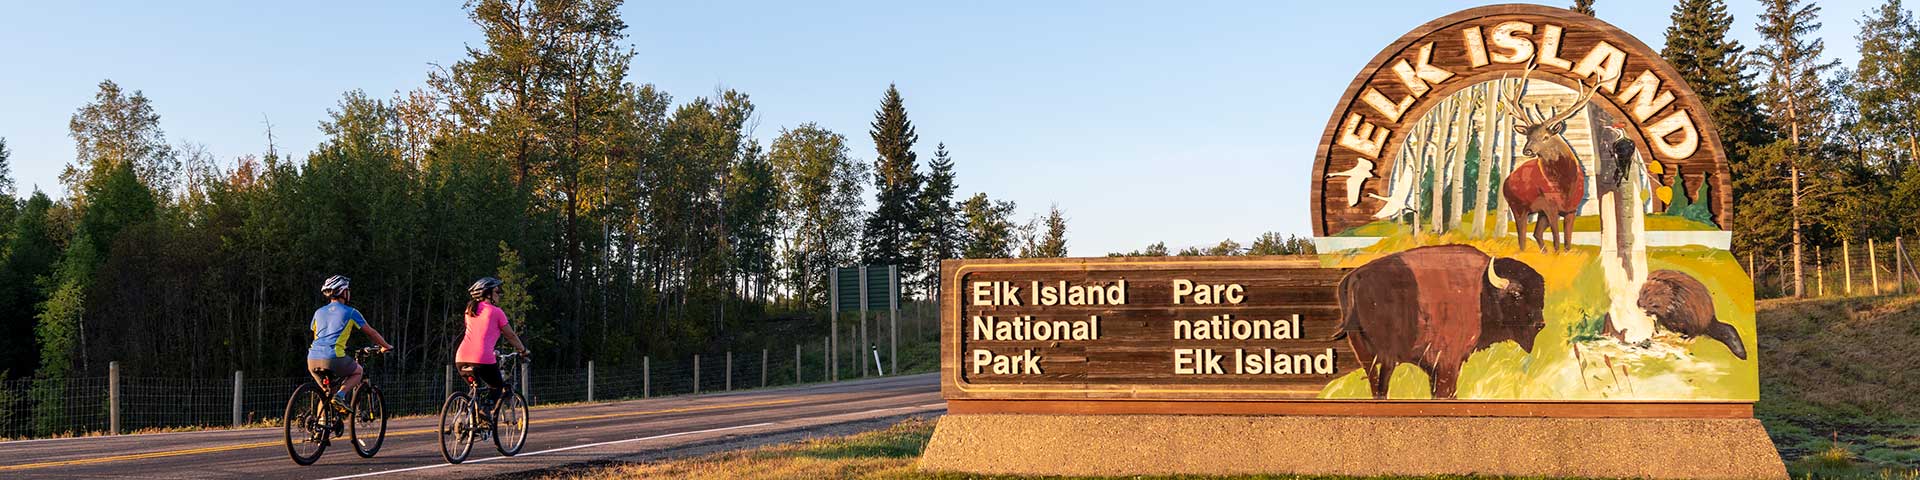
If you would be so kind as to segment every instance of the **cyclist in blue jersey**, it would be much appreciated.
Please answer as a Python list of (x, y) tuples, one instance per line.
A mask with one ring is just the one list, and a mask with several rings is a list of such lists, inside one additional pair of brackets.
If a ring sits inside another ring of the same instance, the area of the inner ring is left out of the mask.
[(323, 282), (322, 292), (331, 302), (314, 313), (311, 325), (314, 337), (307, 356), (307, 368), (319, 383), (321, 379), (318, 370), (330, 370), (335, 377), (344, 379), (334, 398), (335, 402), (345, 405), (350, 394), (362, 379), (363, 373), (359, 364), (347, 353), (346, 347), (353, 330), (362, 330), (384, 351), (394, 349), (377, 331), (369, 325), (360, 312), (347, 304), (351, 299), (349, 278), (336, 274)]

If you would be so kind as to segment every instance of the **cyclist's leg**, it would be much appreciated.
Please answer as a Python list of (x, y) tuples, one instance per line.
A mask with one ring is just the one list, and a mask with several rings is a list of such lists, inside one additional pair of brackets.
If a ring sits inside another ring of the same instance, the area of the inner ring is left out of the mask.
[(475, 376), (488, 386), (484, 401), (480, 405), (484, 406), (484, 410), (489, 416), (497, 403), (499, 398), (507, 386), (502, 376), (497, 364), (476, 364), (474, 370)]
[(362, 366), (350, 359), (346, 359), (351, 365), (351, 373), (346, 376), (342, 383), (341, 390), (350, 392), (360, 384), (364, 376), (364, 370)]
[(334, 393), (334, 399), (344, 401), (347, 397), (360, 382), (363, 376), (362, 368), (352, 357), (340, 357), (329, 360), (335, 377), (339, 379), (338, 388)]
[(324, 387), (327, 383), (327, 378), (323, 377), (323, 372), (332, 372), (332, 361), (328, 359), (316, 359), (308, 358), (306, 361), (307, 371), (314, 380), (316, 385)]

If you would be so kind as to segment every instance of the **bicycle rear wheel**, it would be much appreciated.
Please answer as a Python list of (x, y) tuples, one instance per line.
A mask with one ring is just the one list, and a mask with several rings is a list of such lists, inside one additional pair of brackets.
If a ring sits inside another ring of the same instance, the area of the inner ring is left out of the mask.
[(289, 399), (282, 418), (285, 442), (289, 455), (296, 464), (304, 466), (312, 464), (318, 460), (326, 448), (332, 432), (325, 426), (324, 410), (330, 408), (323, 392), (314, 384), (302, 384), (297, 388)]
[(503, 394), (498, 401), (493, 414), (493, 440), (499, 452), (507, 456), (513, 456), (520, 452), (524, 444), (530, 422), (528, 415), (529, 411), (523, 398), (518, 391), (513, 391), (509, 394)]
[(450, 463), (458, 464), (464, 461), (470, 453), (475, 427), (475, 420), (472, 415), (474, 411), (471, 398), (464, 392), (454, 392), (445, 402), (441, 410), (439, 437), (443, 457)]
[(384, 407), (383, 396), (377, 386), (367, 381), (357, 388), (352, 400), (351, 417), (349, 424), (350, 437), (357, 454), (364, 458), (372, 458), (378, 453), (383, 443), (386, 430), (388, 417)]

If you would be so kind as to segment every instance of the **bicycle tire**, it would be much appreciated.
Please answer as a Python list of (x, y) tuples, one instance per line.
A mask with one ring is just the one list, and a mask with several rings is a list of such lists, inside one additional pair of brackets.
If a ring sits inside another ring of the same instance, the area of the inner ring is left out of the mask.
[(474, 424), (472, 400), (465, 392), (453, 392), (445, 401), (441, 410), (439, 436), (441, 450), (445, 459), (452, 464), (460, 464), (468, 457), (473, 443), (471, 439), (475, 429)]
[[(492, 437), (497, 450), (505, 456), (515, 456), (523, 449), (530, 422), (529, 411), (523, 396), (516, 390), (509, 395), (503, 395), (496, 403), (493, 414)], [(502, 425), (511, 425), (511, 431), (502, 431)]]
[[(372, 458), (378, 453), (383, 444), (389, 416), (384, 408), (384, 398), (378, 387), (370, 382), (363, 382), (353, 396), (349, 426), (350, 440), (354, 447), (356, 454), (363, 458)], [(363, 427), (372, 427), (372, 438), (368, 440), (362, 438)]]
[[(305, 466), (315, 463), (325, 451), (331, 436), (331, 431), (326, 428), (324, 414), (319, 418), (313, 418), (321, 409), (330, 408), (326, 403), (325, 396), (316, 385), (308, 383), (299, 386), (290, 397), (282, 417), (285, 445), (291, 459), (298, 465)], [(302, 455), (297, 446), (295, 434), (297, 428), (300, 433), (298, 443), (303, 444), (312, 443), (313, 451), (308, 455)], [(319, 428), (317, 443), (312, 441), (316, 436), (314, 428)]]

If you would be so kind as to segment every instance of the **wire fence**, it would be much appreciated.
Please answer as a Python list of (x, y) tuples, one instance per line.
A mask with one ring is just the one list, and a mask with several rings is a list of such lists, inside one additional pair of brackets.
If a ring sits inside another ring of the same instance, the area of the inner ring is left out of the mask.
[(1779, 298), (1796, 296), (1795, 279), (1799, 279), (1799, 297), (1840, 297), (1915, 293), (1920, 291), (1920, 267), (1913, 262), (1920, 257), (1902, 237), (1888, 240), (1870, 240), (1862, 243), (1844, 242), (1840, 246), (1803, 248), (1796, 277), (1793, 252), (1789, 247), (1768, 252), (1747, 252), (1739, 260), (1753, 279), (1756, 298)]
[[(176, 378), (120, 376), (117, 361), (106, 376), (59, 379), (32, 379), (0, 380), (0, 439), (41, 438), (248, 425), (279, 420), (292, 390), (313, 380), (308, 376), (249, 377), (244, 371), (225, 378)], [(724, 352), (676, 358), (643, 357), (638, 364), (602, 365), (591, 362), (584, 368), (543, 368), (536, 363), (529, 368), (523, 390), (532, 404), (601, 401), (709, 393), (860, 378), (860, 362), (873, 363), (873, 350), (842, 346), (838, 356), (840, 377), (829, 375), (827, 350), (832, 343), (822, 339), (778, 349)], [(387, 372), (378, 360), (366, 364), (367, 379), (382, 390), (386, 411), (393, 416), (436, 413), (448, 392), (468, 388), (449, 366), (440, 372)]]

